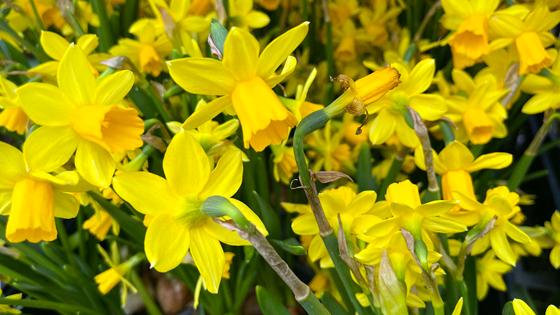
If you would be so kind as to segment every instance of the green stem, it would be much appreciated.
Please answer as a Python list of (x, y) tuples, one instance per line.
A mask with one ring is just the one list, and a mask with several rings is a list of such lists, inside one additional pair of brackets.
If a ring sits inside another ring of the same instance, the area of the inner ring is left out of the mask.
[(70, 305), (67, 303), (61, 303), (48, 301), (38, 300), (24, 299), (20, 299), (0, 298), (0, 304), (7, 305), (13, 305), (26, 307), (40, 309), (48, 309), (56, 311), (62, 311), (72, 313), (89, 314), (94, 315), (98, 313), (92, 311), (86, 307), (75, 305)]
[(100, 45), (99, 47), (102, 52), (107, 52), (111, 48), (114, 43), (114, 39), (111, 27), (111, 24), (107, 14), (104, 0), (91, 0), (92, 6), (94, 11), (97, 15), (99, 19), (98, 33), (100, 40)]
[[(328, 0), (322, 0), (323, 17), (326, 30), (326, 41), (325, 50), (327, 62), (327, 68), (328, 74), (331, 78), (335, 76), (334, 49), (333, 38), (333, 33), (332, 24), (328, 8)], [(325, 103), (330, 103), (334, 96), (334, 85), (331, 81), (327, 85), (327, 93)]]
[(317, 193), (315, 184), (312, 180), (305, 156), (303, 141), (306, 135), (318, 129), (323, 127), (330, 118), (341, 112), (344, 108), (334, 101), (333, 105), (337, 106), (337, 111), (329, 108), (317, 111), (304, 118), (297, 127), (294, 135), (293, 142), (295, 157), (299, 172), (300, 183), (306, 195), (320, 230), (320, 235), (334, 264), (337, 273), (343, 285), (345, 293), (348, 297), (356, 311), (360, 314), (364, 314), (364, 311), (357, 300), (355, 295), (358, 291), (351, 278), (349, 270), (347, 266), (341, 258), (337, 240), (323, 210)]
[(450, 122), (446, 120), (440, 120), (438, 124), (442, 133), (445, 144), (447, 145), (449, 144), (455, 140), (455, 136), (453, 130), (451, 122)]
[(32, 9), (37, 26), (39, 30), (41, 30), (45, 29), (35, 4), (35, 0), (28, 0)]
[(141, 278), (137, 274), (136, 272), (132, 271), (130, 274), (132, 283), (137, 290), (144, 304), (149, 315), (163, 315), (162, 313), (148, 292)]

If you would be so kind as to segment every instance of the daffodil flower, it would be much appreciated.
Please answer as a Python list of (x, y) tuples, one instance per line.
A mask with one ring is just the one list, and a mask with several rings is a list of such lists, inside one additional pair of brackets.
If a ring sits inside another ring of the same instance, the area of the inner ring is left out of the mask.
[[(362, 232), (360, 222), (364, 217), (374, 206), (376, 195), (375, 191), (364, 191), (356, 194), (350, 187), (342, 186), (335, 189), (325, 190), (319, 194), (319, 198), (328, 221), (331, 227), (337, 232), (339, 228), (338, 215), (340, 217), (345, 234), (349, 235), (356, 235)], [(312, 236), (308, 251), (311, 261), (320, 261), (321, 267), (332, 267), (332, 262), (321, 238), (319, 234), (319, 228), (310, 207), (305, 205), (286, 203), (281, 204), (288, 212), (295, 212), (299, 214), (292, 222), (292, 229), (296, 234), (304, 236)]]
[(506, 291), (507, 287), (502, 277), (505, 273), (509, 272), (512, 268), (511, 266), (498, 259), (496, 259), (494, 251), (489, 250), (481, 257), (476, 257), (476, 287), (477, 297), (480, 301), (485, 298), (488, 292), (489, 286), (500, 291)]
[(138, 211), (151, 217), (147, 230), (144, 244), (146, 255), (153, 268), (161, 272), (167, 272), (180, 264), (189, 251), (202, 277), (205, 286), (211, 293), (217, 293), (224, 269), (225, 257), (220, 241), (229, 245), (249, 245), (238, 234), (223, 227), (201, 211), (202, 204), (209, 196), (222, 196), (228, 198), (242, 213), (246, 218), (256, 225), (261, 233), (266, 234), (264, 226), (258, 217), (243, 203), (230, 197), (239, 189), (242, 179), (242, 168), (241, 151), (229, 151), (222, 156), (213, 170), (211, 170), (211, 163), (203, 149), (191, 134), (184, 131), (174, 136), (168, 147), (163, 160), (163, 168), (166, 179), (148, 172), (117, 173), (113, 181), (114, 190)]
[(14, 131), (20, 134), (24, 133), (27, 127), (29, 120), (27, 116), (21, 107), (16, 91), (17, 87), (14, 83), (1, 76), (0, 77), (0, 108), (2, 108), (2, 112), (0, 114), (0, 126), (4, 126), (7, 130)]
[(135, 66), (142, 72), (154, 76), (158, 76), (165, 67), (165, 59), (171, 52), (173, 46), (165, 34), (164, 29), (153, 19), (140, 19), (130, 27), (129, 32), (137, 38), (136, 40), (128, 38), (120, 39), (117, 45), (110, 49), (111, 54), (117, 56), (127, 56)]
[(458, 93), (452, 96), (447, 99), (448, 111), (446, 115), (452, 122), (458, 126), (456, 137), (463, 142), (469, 141), (475, 144), (484, 144), (489, 142), (493, 138), (504, 138), (507, 134), (507, 129), (503, 121), (507, 118), (507, 111), (499, 101), (507, 94), (507, 90), (499, 87), (498, 83), (494, 75), (489, 74), (483, 75), (479, 75), (473, 79), (466, 72), (455, 69), (452, 72), (452, 77)]
[[(501, 169), (510, 165), (512, 161), (512, 155), (508, 153), (497, 152), (481, 155), (475, 159), (470, 150), (463, 144), (455, 140), (449, 144), (438, 154), (433, 153), (433, 158), (435, 170), (438, 174), (442, 176), (442, 187), (444, 200), (453, 200), (452, 192), (458, 191), (471, 198), (476, 199), (474, 189), (470, 173), (478, 171), (482, 169)], [(421, 148), (417, 148), (415, 152), (415, 159), (416, 163), (421, 169), (425, 170), (424, 157)]]
[(474, 64), (490, 51), (488, 24), (488, 20), (497, 8), (500, 2), (499, 0), (471, 0), (467, 1), (461, 0), (442, 0), (442, 6), (445, 14), (442, 18), (442, 23), (445, 28), (454, 31), (448, 39), (453, 55), (453, 63), (456, 68), (461, 69), (470, 66)]
[(71, 44), (66, 51), (59, 65), (57, 78), (58, 86), (44, 83), (28, 83), (17, 90), (24, 110), (32, 121), (43, 126), (33, 132), (26, 141), (29, 153), (36, 156), (53, 169), (66, 163), (75, 152), (74, 162), (77, 170), (84, 179), (97, 186), (104, 187), (109, 185), (116, 166), (112, 153), (120, 153), (137, 148), (142, 145), (141, 135), (144, 128), (143, 123), (135, 109), (119, 105), (134, 84), (134, 76), (130, 71), (124, 70), (96, 79), (91, 71), (91, 67), (82, 49), (78, 46)]
[(513, 44), (518, 54), (519, 62), (519, 74), (537, 73), (542, 69), (552, 64), (552, 56), (544, 49), (555, 42), (555, 36), (549, 31), (553, 28), (560, 22), (560, 10), (551, 12), (545, 3), (537, 3), (532, 10), (523, 14), (527, 9), (521, 6), (517, 6), (499, 11), (489, 20), (489, 28), (491, 35), (500, 39), (496, 41), (496, 47), (505, 47)]
[(395, 134), (399, 141), (406, 146), (413, 148), (419, 145), (418, 137), (412, 128), (409, 127), (404, 118), (404, 112), (409, 106), (421, 115), (422, 119), (433, 121), (440, 118), (445, 112), (447, 108), (442, 97), (435, 94), (427, 94), (423, 93), (431, 86), (435, 71), (435, 61), (432, 59), (426, 59), (418, 63), (409, 73), (404, 65), (398, 64), (391, 64), (397, 69), (400, 74), (401, 83), (378, 100), (367, 107), (369, 113), (376, 115), (371, 124), (370, 128), (369, 137), (372, 144), (377, 145), (385, 143)]
[(514, 299), (512, 302), (513, 310), (514, 314), (517, 315), (536, 315), (536, 314), (527, 303), (520, 299)]
[(77, 199), (67, 192), (71, 186), (78, 184), (79, 180), (78, 173), (71, 171), (63, 171), (56, 175), (49, 174), (59, 167), (45, 162), (44, 156), (35, 154), (33, 150), (29, 150), (30, 144), (26, 141), (23, 146), (23, 153), (17, 149), (3, 142), (0, 142), (0, 194), (0, 214), (9, 216), (6, 228), (6, 239), (11, 242), (21, 242), (26, 240), (31, 242), (50, 241), (56, 239), (57, 235), (55, 224), (55, 217), (64, 218), (72, 218), (76, 216), (79, 208), (79, 203)]
[[(246, 148), (250, 146), (259, 152), (271, 144), (279, 144), (287, 138), (291, 127), (295, 125), (296, 121), (293, 115), (286, 109), (272, 89), (276, 85), (281, 82), (294, 70), (296, 62), (294, 57), (289, 56), (304, 39), (308, 30), (308, 22), (305, 22), (283, 34), (274, 40), (259, 54), (259, 43), (249, 32), (235, 27), (229, 32), (225, 41), (222, 61), (209, 58), (187, 58), (174, 60), (169, 62), (170, 74), (174, 81), (187, 91), (194, 94), (217, 95), (222, 95), (195, 112), (184, 123), (185, 129), (192, 129), (211, 119), (232, 105), (241, 123), (243, 134), (243, 143)], [(280, 74), (276, 73), (277, 68), (286, 60), (284, 68)]]
[(231, 22), (234, 26), (240, 27), (246, 29), (255, 29), (265, 27), (270, 22), (270, 18), (265, 13), (253, 9), (253, 0), (229, 0), (229, 18)]
[(452, 194), (455, 199), (459, 200), (461, 208), (471, 211), (479, 211), (481, 219), (479, 227), (485, 227), (489, 221), (495, 218), (494, 226), (486, 235), (475, 242), (472, 249), (472, 254), (476, 255), (484, 252), (487, 248), (491, 247), (498, 258), (510, 265), (514, 266), (518, 257), (513, 251), (508, 238), (521, 244), (525, 244), (531, 241), (530, 237), (518, 227), (514, 223), (510, 222), (515, 215), (521, 211), (518, 205), (519, 199), (519, 195), (514, 192), (510, 192), (508, 188), (504, 186), (500, 186), (487, 191), (485, 202), (481, 204), (477, 200), (465, 195), (458, 191), (454, 191)]

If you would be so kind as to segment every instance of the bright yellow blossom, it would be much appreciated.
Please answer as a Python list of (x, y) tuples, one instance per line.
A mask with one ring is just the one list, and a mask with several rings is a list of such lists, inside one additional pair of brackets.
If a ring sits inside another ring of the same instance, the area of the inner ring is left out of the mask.
[(409, 127), (404, 118), (405, 112), (409, 106), (421, 115), (422, 119), (433, 121), (440, 118), (446, 112), (446, 106), (442, 97), (435, 94), (427, 94), (423, 93), (430, 87), (434, 76), (435, 68), (435, 61), (432, 59), (426, 59), (418, 63), (409, 73), (404, 65), (398, 64), (393, 64), (400, 74), (401, 83), (378, 100), (367, 107), (369, 114), (376, 114), (370, 128), (369, 137), (372, 144), (377, 145), (385, 143), (395, 134), (401, 143), (408, 147), (415, 148), (419, 143), (418, 139), (414, 130)]
[(486, 198), (483, 204), (457, 191), (453, 191), (453, 197), (459, 200), (462, 208), (471, 211), (479, 211), (481, 220), (478, 226), (482, 229), (495, 217), (494, 226), (486, 235), (475, 242), (472, 251), (473, 256), (479, 254), (491, 247), (498, 258), (510, 265), (514, 266), (518, 257), (514, 253), (508, 239), (508, 237), (517, 242), (523, 244), (530, 242), (530, 237), (518, 227), (514, 223), (510, 222), (515, 215), (522, 210), (518, 207), (519, 195), (514, 192), (510, 192), (508, 188), (504, 186), (500, 186), (487, 191)]
[(485, 298), (488, 292), (489, 286), (500, 291), (506, 291), (506, 285), (502, 277), (506, 273), (510, 271), (513, 268), (509, 265), (496, 258), (493, 251), (489, 250), (481, 257), (476, 259), (477, 288), (476, 289), (478, 299), (481, 300)]
[(137, 40), (126, 38), (119, 40), (118, 44), (109, 50), (111, 54), (117, 56), (127, 56), (132, 62), (141, 72), (149, 74), (153, 76), (158, 76), (165, 67), (165, 58), (171, 53), (172, 47), (171, 43), (165, 34), (163, 28), (152, 19), (140, 19), (130, 27), (129, 32), (135, 36)]
[[(482, 169), (501, 169), (510, 165), (512, 161), (512, 155), (508, 153), (497, 152), (481, 155), (475, 159), (470, 150), (463, 144), (457, 141), (453, 141), (444, 148), (438, 155), (433, 154), (434, 166), (437, 173), (442, 176), (442, 188), (444, 200), (453, 200), (452, 192), (457, 191), (475, 200), (474, 189), (470, 173), (478, 171)], [(415, 159), (417, 166), (425, 170), (424, 157), (420, 147), (415, 152)]]
[(17, 149), (3, 142), (0, 142), (0, 194), (0, 214), (9, 216), (6, 227), (6, 239), (11, 242), (31, 241), (35, 243), (41, 241), (51, 241), (57, 238), (57, 231), (55, 225), (55, 217), (64, 218), (72, 218), (76, 216), (79, 208), (79, 202), (72, 195), (67, 193), (69, 186), (76, 185), (80, 178), (74, 171), (65, 171), (55, 175), (49, 174), (57, 169), (58, 165), (46, 163), (41, 155), (33, 154), (35, 150), (30, 150), (31, 144), (25, 142), (23, 146), (23, 153)]
[(513, 310), (515, 315), (536, 315), (536, 314), (527, 303), (520, 299), (514, 299), (512, 302)]
[(242, 167), (241, 153), (237, 151), (229, 151), (222, 156), (213, 170), (209, 159), (200, 144), (188, 132), (182, 132), (174, 136), (168, 147), (163, 160), (165, 179), (148, 172), (117, 173), (113, 181), (114, 190), (138, 211), (151, 217), (147, 230), (144, 245), (147, 258), (155, 269), (164, 273), (179, 265), (189, 251), (202, 277), (205, 286), (211, 293), (217, 293), (224, 269), (225, 257), (220, 241), (229, 245), (248, 245), (237, 233), (226, 229), (202, 212), (200, 208), (207, 198), (214, 195), (227, 197), (264, 235), (266, 231), (260, 219), (243, 203), (230, 197), (238, 190), (242, 179)]
[[(289, 130), (296, 124), (295, 118), (284, 106), (272, 90), (275, 85), (283, 81), (295, 68), (295, 58), (289, 56), (303, 40), (308, 30), (308, 23), (305, 22), (283, 34), (274, 40), (259, 54), (259, 45), (255, 38), (248, 32), (242, 29), (234, 28), (229, 32), (225, 41), (222, 62), (209, 58), (188, 58), (169, 61), (169, 68), (171, 76), (180, 86), (189, 92), (197, 94), (216, 95), (224, 95), (209, 103), (203, 108), (197, 111), (186, 120), (184, 125), (186, 129), (194, 128), (216, 116), (231, 105), (238, 117), (242, 126), (244, 147), (250, 146), (257, 151), (261, 151), (271, 144), (279, 144), (288, 137)], [(277, 68), (286, 60), (284, 68), (280, 74), (276, 73)]]
[(135, 109), (121, 106), (122, 101), (134, 83), (134, 76), (130, 71), (124, 70), (96, 79), (92, 73), (91, 68), (82, 49), (78, 46), (71, 44), (60, 62), (57, 78), (58, 86), (44, 83), (28, 83), (17, 90), (24, 110), (33, 122), (43, 126), (33, 132), (27, 140), (30, 154), (39, 156), (45, 164), (58, 167), (68, 161), (75, 152), (74, 162), (76, 169), (85, 180), (97, 186), (105, 187), (110, 184), (116, 163), (111, 154), (134, 149), (142, 145), (141, 135), (144, 128), (143, 123)]
[(497, 8), (500, 2), (499, 0), (471, 0), (467, 1), (455, 0), (443, 0), (442, 4), (445, 14), (442, 18), (442, 23), (444, 27), (453, 31), (448, 40), (450, 46), (453, 54), (453, 63), (456, 68), (461, 69), (470, 66), (474, 64), (490, 51), (488, 28), (488, 20)]
[[(357, 194), (350, 187), (342, 186), (335, 189), (331, 189), (323, 191), (318, 195), (327, 219), (331, 227), (337, 232), (339, 228), (338, 217), (340, 217), (344, 231), (350, 241), (352, 241), (351, 237), (363, 232), (360, 228), (362, 224), (361, 220), (365, 219), (364, 215), (371, 211), (375, 203), (376, 195), (375, 191), (364, 191)], [(281, 204), (288, 212), (295, 212), (299, 214), (292, 222), (292, 228), (295, 233), (302, 236), (308, 235), (313, 237), (309, 245), (308, 252), (309, 258), (313, 261), (320, 260), (321, 268), (332, 267), (332, 262), (325, 246), (319, 234), (319, 228), (310, 207), (307, 205), (284, 203)]]
[(560, 11), (551, 12), (545, 3), (540, 2), (536, 4), (532, 10), (525, 14), (518, 14), (527, 9), (515, 6), (499, 11), (490, 19), (489, 24), (491, 34), (499, 39), (498, 47), (505, 47), (509, 45), (513, 45), (517, 51), (519, 62), (519, 74), (536, 73), (545, 67), (549, 66), (552, 62), (552, 58), (545, 48), (551, 45), (556, 40), (549, 31), (557, 25), (560, 21)]
[(492, 75), (482, 75), (478, 76), (473, 80), (466, 72), (454, 69), (452, 74), (455, 85), (459, 93), (448, 98), (447, 101), (449, 112), (445, 115), (457, 126), (456, 137), (463, 142), (469, 141), (475, 144), (484, 144), (489, 142), (493, 138), (504, 138), (507, 134), (507, 129), (503, 121), (507, 118), (507, 112), (504, 106), (498, 101), (507, 94), (507, 90), (499, 88), (496, 78)]
[(0, 114), (0, 126), (4, 127), (8, 130), (23, 134), (27, 127), (29, 120), (27, 116), (21, 107), (16, 91), (17, 87), (16, 85), (2, 76), (0, 76), (0, 108), (2, 108), (2, 112)]

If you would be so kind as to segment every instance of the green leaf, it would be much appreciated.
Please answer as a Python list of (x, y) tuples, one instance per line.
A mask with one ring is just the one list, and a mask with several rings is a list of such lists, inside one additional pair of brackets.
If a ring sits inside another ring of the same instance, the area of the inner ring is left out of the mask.
[(279, 247), (283, 250), (291, 254), (296, 255), (303, 255), (307, 254), (303, 246), (294, 238), (288, 238), (290, 239), (282, 240), (278, 240), (270, 239), (271, 242)]
[(359, 191), (371, 190), (375, 190), (376, 186), (376, 180), (372, 174), (372, 157), (369, 145), (365, 143), (361, 146), (358, 158), (357, 167), (356, 178), (358, 186)]
[(324, 292), (320, 300), (325, 306), (332, 314), (351, 315), (352, 313), (348, 311), (328, 292)]
[(273, 209), (271, 205), (260, 196), (257, 191), (252, 191), (254, 198), (257, 202), (260, 212), (260, 216), (269, 234), (273, 238), (281, 238), (281, 226), (280, 219), (277, 212)]
[(290, 315), (290, 313), (286, 307), (281, 303), (277, 297), (273, 295), (262, 286), (256, 286), (256, 293), (257, 299), (260, 309), (264, 315)]
[(502, 311), (502, 315), (515, 315), (515, 313), (513, 307), (512, 301), (508, 301), (504, 306)]

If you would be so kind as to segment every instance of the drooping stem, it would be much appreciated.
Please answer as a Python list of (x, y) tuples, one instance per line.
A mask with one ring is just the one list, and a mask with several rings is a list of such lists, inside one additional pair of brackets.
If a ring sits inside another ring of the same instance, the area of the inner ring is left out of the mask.
[(441, 198), (440, 189), (437, 178), (435, 170), (432, 152), (432, 149), (428, 131), (426, 126), (422, 120), (419, 114), (411, 108), (408, 108), (413, 120), (414, 129), (420, 141), (422, 148), (427, 175), (428, 183), (427, 195), (426, 196), (427, 201), (439, 200)]
[(212, 196), (205, 201), (202, 207), (202, 211), (208, 215), (217, 218), (226, 216), (231, 218), (233, 223), (216, 219), (216, 222), (229, 229), (235, 231), (244, 239), (250, 242), (257, 251), (291, 290), (296, 300), (306, 311), (309, 315), (329, 315), (330, 313), (320, 301), (316, 297), (308, 286), (299, 279), (284, 260), (279, 255), (262, 233), (258, 231), (256, 227), (243, 216), (239, 209), (225, 198), (220, 196)]

